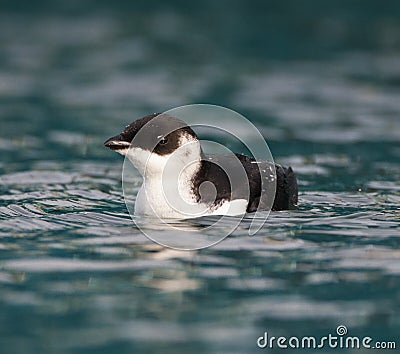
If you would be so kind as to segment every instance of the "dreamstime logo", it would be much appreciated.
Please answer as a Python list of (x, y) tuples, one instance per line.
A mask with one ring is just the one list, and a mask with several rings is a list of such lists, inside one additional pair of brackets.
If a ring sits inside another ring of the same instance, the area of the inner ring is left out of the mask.
[[(174, 108), (155, 117), (140, 129), (133, 139), (123, 167), (123, 188), (125, 201), (128, 210), (134, 222), (148, 238), (162, 245), (172, 248), (190, 250), (204, 248), (216, 244), (235, 231), (245, 216), (244, 212), (250, 200), (250, 186), (246, 171), (243, 165), (243, 157), (236, 155), (237, 152), (253, 157), (258, 161), (247, 162), (257, 168), (260, 176), (261, 192), (258, 202), (258, 209), (246, 225), (249, 235), (253, 235), (264, 225), (274, 202), (276, 187), (276, 173), (273, 158), (268, 146), (262, 135), (252, 123), (240, 114), (224, 107), (205, 104), (197, 104)], [(219, 178), (203, 178), (199, 172), (202, 167), (207, 167), (210, 177), (223, 176), (229, 186), (223, 190), (224, 194), (221, 198), (222, 189)], [(143, 177), (143, 184), (139, 191), (137, 181), (137, 169)], [(194, 189), (193, 177), (200, 178), (199, 185)], [(146, 217), (141, 216), (144, 210), (138, 210), (139, 203), (146, 211)], [(186, 130), (188, 126), (195, 132), (195, 136)], [(160, 145), (160, 139), (164, 139), (165, 146)], [(232, 152), (227, 146), (235, 146)]]
[(257, 340), (257, 345), (259, 348), (302, 349), (319, 349), (328, 347), (334, 349), (358, 349), (362, 348), (369, 349), (396, 349), (396, 341), (374, 341), (372, 337), (367, 336), (363, 337), (353, 336), (347, 336), (348, 332), (347, 326), (339, 325), (336, 329), (336, 334), (330, 334), (321, 337), (309, 336), (299, 337), (295, 336), (289, 337), (279, 336), (281, 337), (269, 336), (269, 332), (264, 332), (264, 335), (259, 337)]

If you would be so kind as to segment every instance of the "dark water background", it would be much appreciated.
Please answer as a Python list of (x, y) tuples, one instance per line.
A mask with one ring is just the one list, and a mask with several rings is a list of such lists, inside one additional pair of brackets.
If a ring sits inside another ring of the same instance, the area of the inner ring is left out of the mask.
[[(257, 353), (256, 339), (266, 331), (274, 336), (332, 335), (339, 324), (347, 325), (350, 335), (370, 336), (376, 340), (395, 340), (400, 347), (400, 1), (393, 1), (177, 1), (117, 2), (97, 1), (0, 1), (0, 353)], [(298, 211), (272, 213), (264, 230), (251, 238), (241, 229), (216, 247), (196, 252), (180, 252), (162, 248), (150, 242), (133, 226), (123, 202), (121, 186), (122, 159), (102, 147), (102, 142), (139, 116), (185, 104), (205, 102), (227, 106), (247, 116), (265, 135), (276, 161), (292, 165), (298, 175), (301, 191)], [(313, 351), (320, 353), (346, 351), (326, 348)], [(354, 353), (379, 352), (375, 350), (347, 350)]]

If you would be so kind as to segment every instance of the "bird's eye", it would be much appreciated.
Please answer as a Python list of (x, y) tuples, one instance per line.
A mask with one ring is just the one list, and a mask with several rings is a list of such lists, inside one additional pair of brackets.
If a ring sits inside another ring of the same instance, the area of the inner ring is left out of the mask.
[(163, 137), (159, 142), (160, 145), (164, 145), (168, 143), (168, 139), (165, 137)]

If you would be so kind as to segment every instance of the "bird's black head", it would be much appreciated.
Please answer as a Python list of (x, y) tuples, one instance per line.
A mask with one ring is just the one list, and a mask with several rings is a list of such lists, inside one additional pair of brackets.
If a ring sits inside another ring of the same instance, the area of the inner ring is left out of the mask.
[(149, 151), (161, 155), (167, 155), (172, 153), (182, 145), (186, 140), (182, 138), (197, 140), (197, 137), (193, 130), (184, 122), (174, 117), (159, 113), (155, 113), (139, 119), (130, 124), (119, 134), (108, 139), (104, 144), (107, 147), (124, 155), (130, 147)]

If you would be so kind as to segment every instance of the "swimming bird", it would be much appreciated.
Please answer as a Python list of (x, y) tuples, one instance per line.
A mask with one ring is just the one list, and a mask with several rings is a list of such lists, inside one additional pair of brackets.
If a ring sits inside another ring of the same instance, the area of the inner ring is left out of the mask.
[[(103, 145), (128, 158), (143, 177), (143, 183), (136, 198), (135, 207), (135, 215), (150, 215), (165, 219), (172, 218), (189, 218), (207, 215), (236, 215), (254, 212), (258, 210), (271, 209), (276, 211), (296, 208), (298, 199), (298, 189), (296, 177), (291, 167), (286, 167), (266, 161), (258, 161), (252, 157), (234, 153), (228, 156), (215, 154), (210, 155), (203, 152), (199, 139), (191, 127), (181, 120), (165, 114), (155, 113), (139, 119), (130, 124), (119, 134), (108, 139)], [(274, 188), (270, 188), (273, 194), (269, 202), (263, 202), (261, 196), (265, 186), (267, 190), (273, 181)], [(246, 181), (239, 180), (236, 185), (231, 183), (232, 176), (240, 175), (242, 169)], [(262, 178), (267, 179), (261, 171), (265, 171), (271, 171), (269, 181), (263, 187)]]

